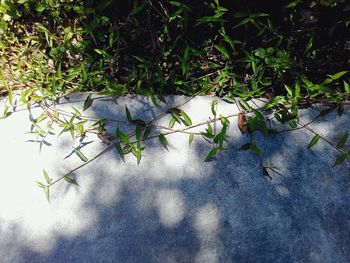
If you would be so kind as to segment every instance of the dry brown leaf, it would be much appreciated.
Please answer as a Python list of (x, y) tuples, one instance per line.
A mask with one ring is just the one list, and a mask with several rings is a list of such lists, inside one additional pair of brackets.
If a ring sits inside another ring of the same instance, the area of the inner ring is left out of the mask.
[(100, 140), (104, 143), (108, 145), (110, 145), (111, 141), (110, 139), (111, 136), (104, 132), (100, 133), (97, 134), (97, 135)]
[(244, 134), (248, 132), (248, 128), (246, 116), (244, 111), (240, 111), (242, 112), (239, 112), (238, 117), (238, 126), (242, 134)]
[(166, 113), (170, 113), (174, 112), (180, 116), (182, 115), (181, 110), (177, 108), (171, 108), (167, 110)]

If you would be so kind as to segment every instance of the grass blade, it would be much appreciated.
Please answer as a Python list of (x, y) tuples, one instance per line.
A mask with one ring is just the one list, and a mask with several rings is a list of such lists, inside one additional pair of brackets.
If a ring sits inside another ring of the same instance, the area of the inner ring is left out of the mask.
[(189, 147), (192, 143), (194, 138), (194, 134), (192, 133), (190, 133), (189, 136)]
[(318, 141), (320, 137), (317, 133), (312, 139), (309, 144), (307, 148), (308, 149), (309, 149), (315, 145)]
[(51, 178), (49, 178), (47, 171), (43, 169), (43, 174), (45, 179), (47, 183), (47, 184), (51, 184), (52, 181)]
[(126, 116), (128, 121), (131, 122), (133, 121), (132, 116), (127, 106), (125, 105)]
[(181, 111), (181, 115), (182, 115), (184, 119), (184, 123), (186, 126), (190, 126), (192, 125), (192, 121), (188, 115), (182, 110)]
[(214, 148), (212, 148), (207, 155), (205, 159), (205, 161), (210, 161), (216, 154), (218, 150), (218, 148), (216, 147)]
[(79, 187), (80, 187), (80, 186), (75, 179), (72, 178), (67, 175), (64, 177), (65, 178), (63, 179), (69, 183), (73, 184)]
[(339, 149), (343, 148), (345, 144), (348, 137), (348, 130), (340, 139), (337, 144), (336, 147)]
[(84, 112), (86, 110), (92, 105), (93, 101), (91, 98), (91, 94), (89, 95), (88, 95), (84, 102), (83, 109)]
[(164, 135), (165, 134), (159, 134), (159, 139), (165, 149), (168, 151), (168, 142)]
[(76, 147), (78, 148), (74, 148), (74, 151), (77, 155), (82, 161), (87, 162), (88, 160), (88, 158), (81, 152), (80, 147)]

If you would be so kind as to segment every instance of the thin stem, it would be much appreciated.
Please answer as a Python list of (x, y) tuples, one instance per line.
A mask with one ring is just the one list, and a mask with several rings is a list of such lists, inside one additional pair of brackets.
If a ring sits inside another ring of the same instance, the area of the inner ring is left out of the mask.
[[(336, 150), (342, 154), (346, 153), (342, 150), (336, 147), (333, 143), (323, 136), (317, 133), (310, 128), (307, 126), (305, 126), (306, 129), (316, 135), (317, 134), (321, 137), (320, 138), (326, 142)], [(301, 120), (300, 123), (302, 123)]]

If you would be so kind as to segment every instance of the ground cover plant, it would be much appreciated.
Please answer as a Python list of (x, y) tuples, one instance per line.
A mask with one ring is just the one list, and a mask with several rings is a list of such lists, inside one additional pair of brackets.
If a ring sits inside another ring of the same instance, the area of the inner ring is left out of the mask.
[[(39, 104), (43, 109), (43, 115), (33, 119), (34, 128), (32, 132), (44, 138), (50, 130), (50, 126), (43, 128), (39, 125), (45, 120), (60, 125), (63, 132), (70, 132), (73, 138), (83, 136), (87, 132), (95, 132), (105, 139), (103, 118), (92, 124), (77, 110), (64, 119), (62, 113), (55, 109), (55, 103), (62, 97), (74, 92), (97, 93), (112, 96), (121, 96), (125, 94), (137, 94), (148, 96), (156, 106), (168, 94), (216, 96), (238, 104), (242, 111), (238, 116), (216, 116), (216, 104), (212, 104), (213, 119), (200, 125), (206, 125), (206, 130), (199, 134), (191, 133), (190, 128), (200, 124), (193, 124), (190, 116), (179, 107), (172, 108), (163, 114), (172, 116), (168, 126), (169, 132), (188, 132), (190, 143), (197, 134), (214, 145), (204, 159), (210, 161), (218, 151), (224, 150), (223, 144), (227, 136), (226, 131), (229, 124), (229, 117), (238, 117), (241, 132), (253, 135), (254, 131), (260, 131), (267, 135), (273, 132), (268, 127), (265, 112), (272, 112), (271, 117), (280, 122), (289, 124), (291, 129), (309, 128), (298, 120), (298, 109), (318, 102), (327, 106), (319, 115), (325, 114), (330, 110), (338, 110), (340, 116), (344, 109), (343, 105), (350, 95), (348, 67), (350, 60), (350, 5), (346, 0), (240, 1), (154, 1), (38, 0), (0, 0), (0, 94), (9, 98), (2, 116), (9, 116), (18, 102), (26, 105)], [(125, 134), (116, 127), (116, 131), (110, 141), (123, 159), (124, 154), (132, 153), (140, 162), (144, 146), (141, 142), (148, 138), (153, 124), (137, 119), (126, 109), (125, 113), (129, 123), (135, 126), (135, 133)], [(339, 165), (350, 156), (350, 151), (342, 150), (348, 137), (347, 131), (338, 143), (331, 143), (340, 155), (334, 164)], [(67, 174), (53, 182), (44, 171), (45, 183), (39, 184), (47, 194), (51, 185), (62, 179), (72, 183), (77, 182)], [(253, 98), (266, 98), (269, 102), (262, 108), (253, 108), (246, 102)], [(242, 147), (260, 156), (260, 152), (251, 135), (252, 142)], [(221, 122), (222, 128), (221, 132), (214, 134), (210, 124), (213, 120)], [(85, 164), (90, 162), (78, 147), (75, 152)], [(167, 146), (166, 134), (156, 135), (162, 145)], [(314, 146), (321, 137), (316, 132), (308, 147)], [(83, 106), (84, 110), (91, 106), (93, 98), (88, 96)], [(173, 129), (175, 123), (184, 124), (184, 129)], [(263, 173), (268, 175), (269, 169), (262, 165)], [(13, 99), (15, 95), (20, 96), (18, 101)]]

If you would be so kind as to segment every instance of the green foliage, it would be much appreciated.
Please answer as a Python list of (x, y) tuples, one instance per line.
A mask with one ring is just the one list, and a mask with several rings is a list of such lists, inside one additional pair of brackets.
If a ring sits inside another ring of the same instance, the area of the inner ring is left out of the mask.
[[(331, 110), (338, 109), (339, 116), (344, 111), (343, 101), (348, 100), (350, 95), (348, 67), (350, 60), (347, 54), (350, 44), (346, 37), (350, 24), (350, 6), (346, 1), (324, 0), (319, 1), (299, 0), (277, 1), (181, 1), (130, 0), (126, 1), (68, 0), (0, 0), (0, 95), (7, 95), (7, 103), (2, 113), (3, 117), (8, 117), (15, 108), (14, 95), (19, 94), (19, 102), (30, 108), (35, 103), (44, 108), (44, 113), (31, 119), (33, 128), (30, 133), (38, 137), (44, 146), (46, 137), (52, 130), (52, 124), (57, 123), (62, 129), (60, 134), (68, 132), (72, 138), (83, 137), (92, 130), (110, 147), (114, 147), (124, 162), (126, 154), (132, 153), (139, 165), (145, 146), (143, 141), (152, 138), (159, 138), (160, 143), (168, 150), (167, 133), (151, 134), (155, 130), (152, 124), (133, 117), (129, 109), (125, 107), (126, 120), (133, 128), (134, 132), (126, 133), (117, 128), (114, 136), (107, 134), (105, 129), (106, 119), (88, 121), (77, 108), (67, 116), (56, 110), (47, 114), (46, 101), (52, 105), (62, 97), (73, 92), (90, 92), (82, 106), (82, 111), (88, 110), (93, 104), (92, 92), (116, 97), (129, 93), (148, 96), (155, 106), (165, 101), (164, 96), (169, 94), (200, 95), (214, 95), (237, 103), (250, 114), (247, 120), (249, 135), (259, 132), (268, 135), (272, 133), (265, 113), (271, 113), (275, 120), (287, 124), (293, 129), (299, 128), (298, 109), (320, 101), (326, 101), (332, 104)], [(215, 99), (211, 105), (212, 119), (206, 123), (206, 129), (200, 134), (211, 146), (205, 160), (212, 160), (224, 147), (230, 123), (229, 118), (218, 114), (218, 103)], [(174, 108), (166, 112), (170, 117), (168, 127), (169, 133), (184, 129), (189, 129), (194, 125), (190, 116), (180, 108)], [(343, 151), (348, 137), (347, 131), (334, 146), (341, 153), (334, 165), (339, 165), (347, 159), (349, 154)], [(246, 101), (254, 97), (265, 97), (269, 100), (262, 110), (253, 109)], [(54, 183), (44, 171), (45, 184), (38, 183), (49, 200), (49, 187)], [(253, 139), (249, 144), (243, 145), (241, 150), (248, 149), (261, 158), (262, 154)], [(83, 154), (80, 146), (72, 151), (85, 163), (92, 161)], [(307, 148), (313, 147), (322, 136), (314, 135)], [(68, 173), (63, 179), (69, 183), (79, 185)], [(197, 134), (191, 131), (183, 130), (189, 133), (189, 146)], [(273, 168), (261, 165), (265, 174)]]
[[(107, 95), (118, 96), (131, 92), (151, 97), (154, 103), (164, 95), (171, 93), (192, 95), (202, 89), (202, 94), (212, 92), (221, 97), (233, 97), (238, 96), (247, 99), (273, 92), (277, 96), (287, 95), (283, 85), (292, 86), (297, 78), (301, 84), (300, 95), (307, 100), (324, 98), (337, 101), (344, 99), (349, 93), (347, 84), (341, 85), (340, 78), (344, 78), (348, 61), (344, 60), (342, 55), (331, 63), (327, 57), (338, 52), (334, 46), (329, 47), (327, 37), (334, 32), (334, 38), (344, 46), (348, 45), (341, 36), (349, 27), (349, 6), (343, 1), (291, 1), (271, 4), (254, 1), (243, 2), (203, 1), (170, 1), (165, 3), (131, 0), (121, 4), (117, 1), (75, 0), (7, 0), (0, 3), (0, 51), (3, 55), (1, 59), (0, 89), (10, 94), (8, 82), (16, 89), (27, 90), (22, 102), (35, 101), (45, 98), (55, 99), (58, 95), (73, 91), (97, 91)], [(334, 24), (325, 23), (323, 14), (340, 14)], [(85, 106), (84, 111), (90, 106), (90, 99)], [(324, 81), (318, 81), (328, 75)]]
[(310, 143), (309, 143), (307, 148), (309, 149), (315, 145), (318, 141), (320, 137), (320, 135), (319, 134), (315, 134), (315, 136), (311, 139)]

